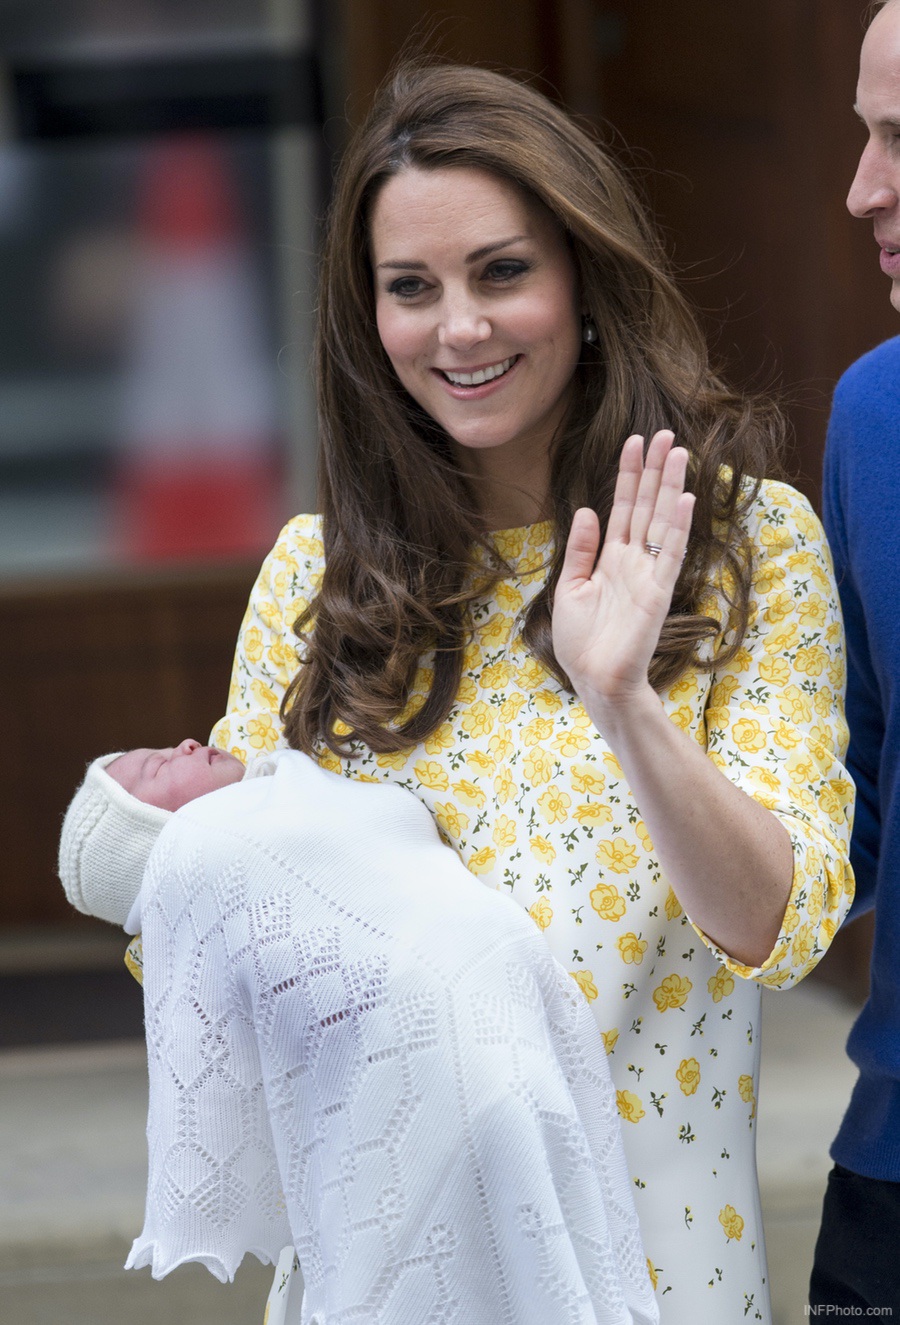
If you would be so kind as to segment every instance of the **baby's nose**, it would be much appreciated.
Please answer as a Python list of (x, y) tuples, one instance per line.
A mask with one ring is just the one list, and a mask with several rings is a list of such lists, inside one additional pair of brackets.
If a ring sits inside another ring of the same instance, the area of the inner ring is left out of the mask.
[(176, 747), (176, 752), (180, 754), (189, 755), (195, 750), (200, 748), (200, 742), (192, 738), (187, 738)]

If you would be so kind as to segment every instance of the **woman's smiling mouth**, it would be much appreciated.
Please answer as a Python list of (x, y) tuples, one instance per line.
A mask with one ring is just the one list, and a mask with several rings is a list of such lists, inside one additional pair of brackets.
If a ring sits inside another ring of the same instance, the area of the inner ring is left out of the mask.
[(517, 361), (520, 355), (515, 355), (497, 363), (469, 372), (455, 371), (440, 369), (436, 370), (451, 384), (458, 387), (468, 387), (479, 386), (503, 376)]

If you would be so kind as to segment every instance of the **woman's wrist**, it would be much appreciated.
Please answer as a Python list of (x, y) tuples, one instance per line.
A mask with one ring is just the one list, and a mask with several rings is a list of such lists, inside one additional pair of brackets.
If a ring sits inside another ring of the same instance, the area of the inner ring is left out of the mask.
[(617, 746), (628, 745), (635, 734), (640, 733), (646, 735), (647, 728), (668, 721), (658, 695), (648, 683), (636, 689), (619, 691), (614, 695), (601, 695), (595, 692), (578, 693), (583, 705), (593, 724), (608, 743), (613, 753), (618, 754)]

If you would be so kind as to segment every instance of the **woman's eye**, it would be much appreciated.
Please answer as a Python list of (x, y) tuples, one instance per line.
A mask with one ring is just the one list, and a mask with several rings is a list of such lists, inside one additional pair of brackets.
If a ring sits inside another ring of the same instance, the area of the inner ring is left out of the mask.
[(530, 264), (521, 260), (503, 259), (491, 263), (487, 269), (486, 274), (488, 279), (499, 282), (511, 281), (528, 271)]
[(419, 277), (407, 276), (398, 278), (391, 283), (388, 288), (389, 293), (401, 299), (410, 299), (421, 293), (425, 287), (424, 283)]

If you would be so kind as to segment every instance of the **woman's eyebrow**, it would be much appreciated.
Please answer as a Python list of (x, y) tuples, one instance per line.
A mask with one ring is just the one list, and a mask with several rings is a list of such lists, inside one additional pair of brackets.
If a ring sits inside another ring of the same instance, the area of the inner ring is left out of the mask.
[[(527, 240), (529, 236), (521, 234), (489, 243), (467, 254), (464, 260), (468, 265), (483, 259), (491, 254), (515, 243)], [(414, 260), (387, 260), (377, 264), (377, 269), (392, 269), (416, 271), (427, 269), (427, 264), (423, 262)]]

